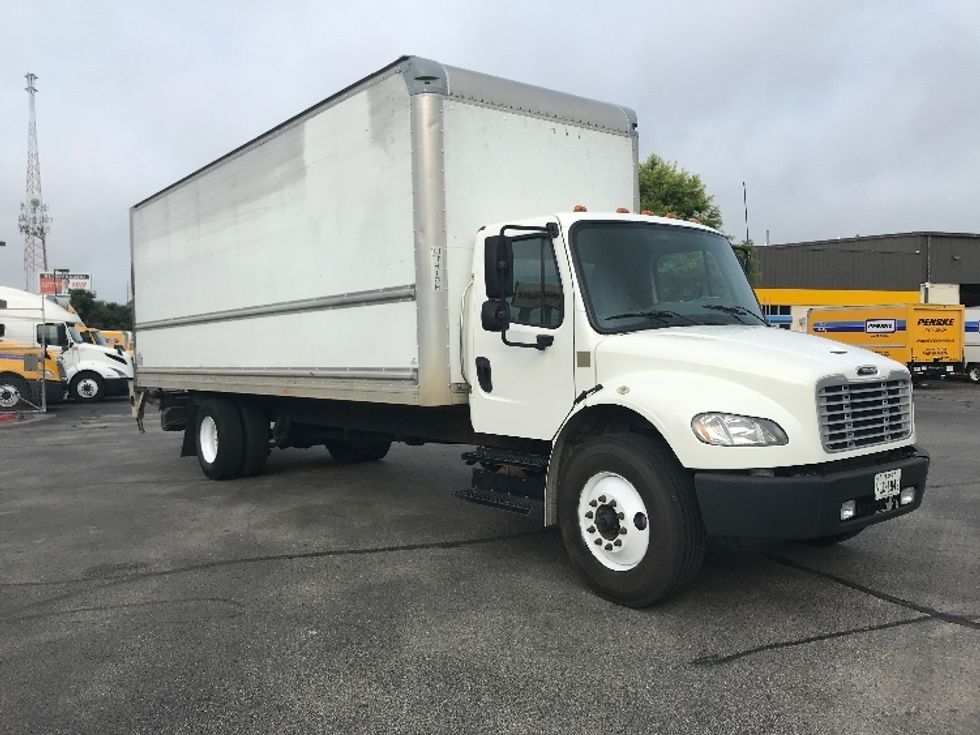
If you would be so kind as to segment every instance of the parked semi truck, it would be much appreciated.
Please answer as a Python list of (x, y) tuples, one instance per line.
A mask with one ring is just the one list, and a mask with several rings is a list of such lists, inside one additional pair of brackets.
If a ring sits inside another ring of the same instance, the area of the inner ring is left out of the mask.
[[(136, 416), (155, 402), (164, 429), (183, 431), (182, 455), (196, 455), (205, 475), (218, 481), (263, 472), (271, 447), (327, 447), (338, 463), (367, 462), (384, 457), (392, 442), (465, 444), (474, 482), (459, 497), (520, 512), (540, 502), (546, 526), (559, 525), (567, 551), (585, 581), (599, 594), (625, 605), (645, 606), (663, 598), (696, 577), (708, 535), (839, 541), (919, 507), (925, 488), (929, 456), (915, 445), (910, 374), (904, 366), (874, 353), (768, 327), (731, 246), (721, 233), (695, 223), (638, 214), (637, 121), (631, 110), (414, 58), (404, 57), (135, 205), (131, 212), (136, 321)], [(277, 340), (258, 347), (254, 335), (271, 335)]]
[(54, 353), (59, 353), (67, 384), (68, 395), (74, 400), (82, 402), (100, 401), (106, 396), (127, 394), (133, 374), (133, 363), (127, 355), (122, 355), (112, 348), (96, 344), (94, 335), (87, 341), (80, 331), (85, 328), (78, 315), (39, 295), (7, 287), (0, 287), (0, 322), (4, 323), (7, 336), (24, 344), (45, 345)]
[(957, 305), (922, 304), (894, 304), (877, 306), (848, 306), (815, 308), (809, 310), (806, 321), (808, 331), (813, 334), (870, 350), (906, 365), (914, 376), (943, 376), (957, 374), (962, 370), (964, 358), (964, 307)]

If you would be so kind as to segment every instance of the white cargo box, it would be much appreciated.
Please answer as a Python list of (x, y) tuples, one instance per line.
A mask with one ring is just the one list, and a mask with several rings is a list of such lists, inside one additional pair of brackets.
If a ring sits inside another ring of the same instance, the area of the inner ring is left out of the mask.
[(564, 211), (581, 202), (595, 212), (638, 207), (635, 115), (628, 109), (451, 67), (416, 57), (404, 58), (338, 93), (140, 203), (131, 210), (138, 386), (437, 406), (467, 401), (459, 356), (460, 302), (471, 272), (475, 236), (483, 224)]

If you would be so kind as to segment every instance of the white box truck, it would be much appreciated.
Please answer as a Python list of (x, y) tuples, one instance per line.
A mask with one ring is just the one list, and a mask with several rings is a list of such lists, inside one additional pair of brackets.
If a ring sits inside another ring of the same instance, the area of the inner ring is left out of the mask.
[(212, 480), (262, 472), (271, 447), (326, 446), (339, 463), (383, 458), (392, 441), (456, 443), (476, 447), (463, 457), (476, 468), (466, 499), (516, 511), (540, 501), (546, 525), (559, 525), (569, 555), (594, 591), (623, 605), (647, 606), (692, 580), (701, 565), (706, 535), (772, 537), (832, 543), (919, 507), (925, 487), (929, 456), (915, 445), (910, 375), (904, 366), (864, 350), (768, 327), (730, 244), (720, 233), (698, 224), (634, 213), (638, 205), (636, 120), (631, 110), (406, 56), (134, 206), (131, 211), (139, 417), (148, 400), (159, 404), (163, 428), (184, 431), (182, 455), (194, 455)]
[(59, 353), (58, 360), (64, 371), (69, 397), (78, 402), (98, 402), (108, 396), (123, 396), (128, 394), (133, 374), (133, 364), (128, 355), (120, 354), (115, 350), (86, 341), (79, 328), (84, 326), (77, 314), (42, 296), (9, 287), (0, 287), (0, 323), (4, 324), (7, 337), (27, 344), (45, 345), (53, 352)]

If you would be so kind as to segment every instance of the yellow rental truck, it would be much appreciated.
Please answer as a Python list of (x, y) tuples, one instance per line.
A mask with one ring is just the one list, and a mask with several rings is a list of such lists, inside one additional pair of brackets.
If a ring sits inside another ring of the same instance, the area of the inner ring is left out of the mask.
[(906, 365), (914, 376), (928, 376), (949, 375), (961, 371), (964, 358), (964, 339), (965, 309), (959, 305), (915, 304), (896, 304), (879, 306), (827, 307), (810, 309), (807, 318), (807, 332), (869, 350)]

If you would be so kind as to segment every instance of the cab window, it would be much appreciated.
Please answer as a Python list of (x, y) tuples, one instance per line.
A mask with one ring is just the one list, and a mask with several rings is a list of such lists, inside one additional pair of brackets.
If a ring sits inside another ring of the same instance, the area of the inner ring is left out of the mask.
[(562, 324), (564, 300), (563, 293), (551, 240), (545, 237), (534, 236), (515, 239), (513, 245), (514, 295), (508, 299), (512, 323), (538, 327), (555, 328)]

